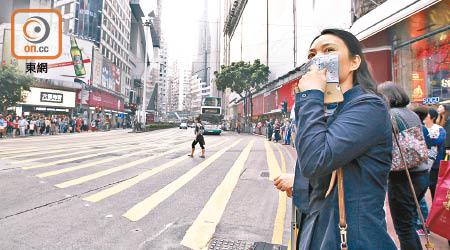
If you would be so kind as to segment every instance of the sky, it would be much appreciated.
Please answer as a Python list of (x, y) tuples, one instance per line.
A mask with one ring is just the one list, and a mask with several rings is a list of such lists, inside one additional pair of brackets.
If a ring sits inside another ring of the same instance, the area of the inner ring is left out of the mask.
[[(193, 55), (197, 54), (198, 27), (202, 11), (203, 0), (162, 0), (162, 31), (167, 43), (169, 62), (170, 63), (177, 59), (180, 68), (185, 68), (190, 69)], [(146, 15), (153, 10), (156, 10), (156, 0), (141, 0), (140, 2), (142, 10)]]

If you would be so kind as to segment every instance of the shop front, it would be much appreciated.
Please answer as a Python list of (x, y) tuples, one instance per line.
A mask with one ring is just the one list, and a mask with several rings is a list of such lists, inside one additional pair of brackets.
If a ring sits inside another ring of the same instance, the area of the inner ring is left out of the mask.
[(450, 3), (447, 1), (442, 1), (425, 10), (417, 13), (406, 20), (397, 24), (390, 29), (392, 34), (393, 42), (393, 72), (394, 82), (401, 84), (403, 88), (407, 91), (413, 102), (424, 102), (424, 98), (432, 98), (435, 100), (445, 101), (450, 100), (450, 87), (449, 83), (450, 77), (449, 69), (450, 63), (450, 24), (447, 19), (450, 15)]
[(413, 102), (428, 104), (450, 100), (450, 76), (449, 72), (450, 58), (450, 25), (448, 18), (450, 15), (450, 1), (441, 1), (425, 9), (418, 11), (407, 18), (381, 31), (362, 41), (363, 51), (371, 71), (377, 84), (390, 81), (401, 85), (407, 93)]
[(91, 120), (99, 119), (103, 123), (108, 125), (112, 128), (116, 128), (121, 125), (126, 117), (124, 110), (124, 101), (119, 97), (108, 92), (95, 88), (93, 88), (92, 91), (83, 90), (79, 90), (77, 96), (77, 102), (81, 109), (87, 111), (81, 113)]
[(15, 107), (15, 111), (16, 115), (21, 116), (47, 116), (64, 116), (68, 117), (72, 115), (75, 107), (75, 99), (76, 95), (75, 92), (61, 90), (42, 88), (31, 87), (29, 92), (26, 92), (25, 95), (24, 102), (19, 104)]

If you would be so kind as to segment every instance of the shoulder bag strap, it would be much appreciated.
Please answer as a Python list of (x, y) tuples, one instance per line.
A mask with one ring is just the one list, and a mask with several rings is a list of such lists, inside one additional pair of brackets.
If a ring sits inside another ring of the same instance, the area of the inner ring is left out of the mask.
[[(425, 247), (428, 249), (435, 249), (434, 245), (431, 242), (426, 228), (425, 223), (420, 207), (419, 202), (417, 199), (413, 184), (411, 179), (409, 170), (406, 165), (406, 161), (403, 154), (401, 150), (399, 150), (401, 158), (405, 166), (405, 169), (409, 184), (416, 206), (422, 225), (423, 229), (424, 230), (427, 243), (426, 242)], [(397, 145), (399, 146), (398, 135), (399, 134), (398, 129), (394, 121), (391, 116), (392, 125), (394, 130), (394, 139)]]
[(348, 227), (346, 222), (345, 207), (344, 194), (344, 190), (343, 175), (342, 168), (338, 168), (340, 169), (337, 169), (338, 191), (339, 201), (339, 227), (341, 239), (340, 249), (342, 250), (346, 250), (348, 249), (347, 240), (347, 229)]

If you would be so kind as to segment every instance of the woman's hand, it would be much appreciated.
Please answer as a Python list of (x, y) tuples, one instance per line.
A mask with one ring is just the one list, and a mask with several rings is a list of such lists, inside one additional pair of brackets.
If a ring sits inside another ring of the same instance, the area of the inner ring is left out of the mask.
[(309, 90), (319, 90), (323, 92), (325, 92), (326, 86), (326, 69), (320, 70), (318, 68), (314, 63), (308, 70), (308, 72), (304, 75), (302, 77), (299, 81), (298, 87), (302, 93), (303, 92)]
[(293, 174), (282, 174), (274, 179), (274, 184), (278, 190), (279, 189), (281, 191), (286, 191), (288, 196), (288, 197), (292, 197), (292, 190), (294, 182), (295, 175)]

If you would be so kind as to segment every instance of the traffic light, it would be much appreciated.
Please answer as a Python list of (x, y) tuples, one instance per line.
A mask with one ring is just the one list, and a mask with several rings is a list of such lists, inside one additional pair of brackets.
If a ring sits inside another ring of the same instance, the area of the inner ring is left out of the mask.
[(133, 113), (134, 115), (136, 112), (137, 108), (136, 104), (131, 104), (129, 105), (131, 110)]

